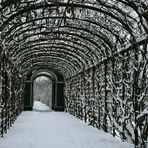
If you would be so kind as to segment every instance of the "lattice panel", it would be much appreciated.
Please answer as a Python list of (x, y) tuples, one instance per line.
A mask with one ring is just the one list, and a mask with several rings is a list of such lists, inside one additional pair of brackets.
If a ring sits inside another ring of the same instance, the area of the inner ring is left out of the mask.
[(1, 81), (1, 86), (0, 107), (0, 114), (1, 118), (0, 123), (0, 134), (2, 137), (6, 133), (9, 128), (14, 122), (18, 115), (22, 112), (23, 108), (23, 81), (21, 75), (20, 75), (15, 67), (13, 67), (12, 62), (11, 64), (9, 60), (8, 61), (5, 57), (5, 55), (1, 61)]
[[(83, 72), (69, 80), (67, 80), (67, 84), (72, 86), (71, 92), (78, 94), (73, 95), (73, 101), (73, 105), (74, 115), (83, 120), (89, 124), (112, 134), (119, 137), (124, 141), (125, 140), (132, 142), (139, 147), (145, 148), (147, 142), (146, 142), (148, 126), (147, 125), (148, 119), (147, 112), (148, 108), (147, 104), (148, 100), (148, 84), (147, 86), (148, 78), (148, 67), (147, 56), (148, 51), (147, 47), (144, 54), (142, 50), (135, 53), (135, 49), (132, 49), (126, 52), (116, 55), (111, 58), (109, 58), (96, 67), (94, 67)], [(66, 91), (66, 97), (70, 94)], [(72, 104), (70, 98), (68, 104)], [(66, 85), (66, 90), (69, 89)]]

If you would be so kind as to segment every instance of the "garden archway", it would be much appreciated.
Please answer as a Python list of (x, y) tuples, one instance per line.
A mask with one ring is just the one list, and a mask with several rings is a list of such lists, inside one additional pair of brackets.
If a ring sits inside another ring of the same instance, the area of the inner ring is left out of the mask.
[(32, 110), (33, 108), (33, 88), (34, 90), (33, 85), (34, 87), (33, 83), (35, 79), (39, 77), (44, 76), (50, 79), (52, 83), (52, 110), (59, 111), (63, 111), (64, 109), (64, 83), (62, 75), (58, 74), (58, 73), (56, 74), (50, 71), (45, 70), (39, 71), (34, 72), (36, 73), (30, 74), (32, 73), (28, 74), (28, 75), (27, 79), (25, 83), (25, 87), (24, 102), (24, 110)]

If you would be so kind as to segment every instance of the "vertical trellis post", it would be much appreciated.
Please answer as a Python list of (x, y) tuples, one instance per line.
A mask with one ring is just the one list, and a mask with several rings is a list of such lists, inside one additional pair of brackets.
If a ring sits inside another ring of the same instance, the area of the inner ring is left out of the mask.
[(134, 66), (133, 81), (133, 99), (134, 113), (135, 128), (134, 130), (135, 138), (135, 148), (138, 148), (139, 140), (138, 136), (139, 138), (138, 130), (137, 117), (139, 112), (138, 109), (138, 96), (139, 92), (138, 85), (138, 52), (135, 48), (134, 53), (134, 63), (133, 67)]
[[(141, 80), (143, 85), (141, 89), (144, 91), (144, 97), (141, 99), (143, 99), (140, 104), (141, 110), (141, 111), (145, 110), (145, 107), (148, 108), (148, 106), (146, 106), (146, 102), (148, 102), (148, 55), (147, 57), (148, 53), (148, 43), (145, 43), (143, 46), (142, 57), (143, 55), (143, 75), (142, 80)], [(138, 121), (139, 125), (139, 128), (142, 129), (141, 139), (142, 143), (141, 141), (141, 146), (143, 146), (143, 148), (147, 148), (148, 142), (147, 143), (148, 139), (148, 113), (147, 115), (143, 115), (142, 117), (142, 121)], [(144, 122), (145, 119), (145, 124)], [(139, 120), (141, 120), (140, 118)]]
[(93, 126), (97, 125), (96, 124), (96, 113), (95, 108), (96, 104), (95, 91), (95, 72), (96, 70), (94, 66), (92, 69), (92, 89), (93, 93), (92, 91), (93, 95), (92, 93), (93, 101), (93, 111), (92, 109), (93, 117)]
[(87, 116), (86, 103), (86, 96), (87, 98), (85, 88), (86, 88), (85, 83), (86, 83), (84, 70), (83, 69), (82, 76), (83, 85), (83, 89), (84, 93), (83, 91), (85, 97), (84, 102), (84, 121), (87, 122)]
[[(115, 57), (113, 57), (112, 60), (112, 78), (111, 78), (113, 83), (112, 86), (116, 80), (115, 71)], [(114, 120), (117, 118), (117, 104), (113, 96), (113, 101), (112, 106), (113, 116)], [(115, 128), (116, 128), (114, 121), (113, 120), (113, 135), (115, 138), (116, 134)], [(113, 88), (112, 92), (113, 94), (111, 95), (114, 95), (115, 91), (114, 85)]]
[(7, 88), (6, 83), (6, 75), (5, 66), (6, 68), (5, 63), (6, 65), (5, 60), (5, 54), (3, 54), (2, 59), (2, 104), (1, 119), (1, 133), (2, 137), (3, 137), (5, 130), (5, 123), (6, 115), (5, 117), (6, 109), (6, 88), (7, 90), (6, 86)]
[[(120, 55), (122, 55), (122, 72), (123, 70), (122, 75), (122, 98), (123, 106), (122, 107), (124, 108), (123, 117), (125, 117), (125, 102), (124, 104), (125, 96), (125, 87), (124, 83), (125, 77), (125, 72), (126, 68), (125, 70), (125, 64), (124, 53)], [(126, 139), (125, 135), (124, 131), (125, 133), (125, 125), (126, 127), (125, 123), (126, 125), (125, 121), (125, 119), (122, 123), (122, 137), (124, 141)]]
[(104, 71), (105, 71), (104, 75), (105, 81), (105, 87), (104, 85), (105, 92), (104, 105), (104, 114), (103, 125), (103, 129), (106, 133), (107, 131), (107, 115), (108, 111), (107, 106), (107, 60), (105, 60), (104, 65)]

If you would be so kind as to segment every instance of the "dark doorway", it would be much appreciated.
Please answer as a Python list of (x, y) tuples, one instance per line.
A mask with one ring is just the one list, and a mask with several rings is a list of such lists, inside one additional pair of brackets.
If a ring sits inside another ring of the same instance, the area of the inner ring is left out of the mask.
[[(48, 105), (50, 106), (52, 110), (57, 111), (64, 111), (64, 80), (62, 75), (58, 73), (53, 73), (41, 72), (37, 72), (34, 74), (30, 73), (30, 75), (29, 73), (27, 79), (25, 83), (25, 87), (24, 104), (24, 110), (33, 110), (34, 96), (34, 84), (37, 79), (41, 77), (45, 77), (51, 81), (52, 85), (52, 99), (51, 104)], [(49, 90), (50, 92), (50, 87)]]

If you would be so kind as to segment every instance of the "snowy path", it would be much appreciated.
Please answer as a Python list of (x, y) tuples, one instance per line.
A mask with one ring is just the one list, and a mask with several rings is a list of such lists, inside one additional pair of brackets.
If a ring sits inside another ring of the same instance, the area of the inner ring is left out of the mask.
[(17, 120), (13, 126), (9, 131), (8, 129), (8, 134), (6, 134), (4, 138), (0, 138), (0, 148), (132, 148), (134, 147), (126, 143), (120, 142), (118, 139), (114, 138), (109, 134), (107, 134), (101, 131), (99, 131), (95, 128), (89, 126), (78, 119), (68, 114), (60, 112), (37, 112), (33, 111), (31, 112), (24, 112), (19, 116)]

